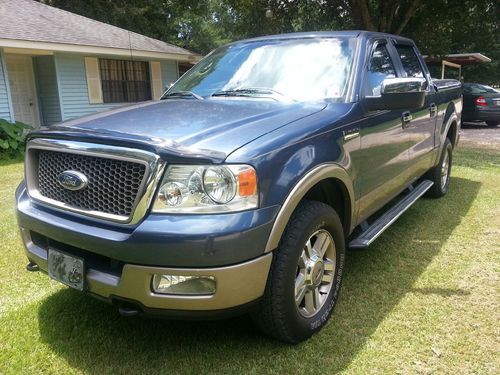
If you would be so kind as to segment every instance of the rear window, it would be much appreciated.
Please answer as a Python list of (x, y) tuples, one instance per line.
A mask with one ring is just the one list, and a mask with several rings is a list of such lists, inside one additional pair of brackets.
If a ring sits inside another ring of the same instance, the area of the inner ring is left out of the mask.
[(495, 93), (500, 92), (491, 87), (485, 85), (475, 84), (464, 84), (463, 86), (463, 90), (465, 93), (476, 94)]
[(424, 78), (423, 70), (413, 47), (404, 45), (396, 45), (396, 49), (401, 60), (403, 68), (406, 73), (407, 77), (420, 78)]

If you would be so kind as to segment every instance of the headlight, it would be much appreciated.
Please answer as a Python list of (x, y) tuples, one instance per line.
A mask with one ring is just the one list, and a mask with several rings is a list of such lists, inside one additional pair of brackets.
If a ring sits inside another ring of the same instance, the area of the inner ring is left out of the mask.
[(245, 165), (205, 166), (183, 165), (172, 165), (167, 168), (153, 206), (153, 212), (174, 213), (207, 213), (239, 211), (256, 208), (258, 204), (257, 177), (253, 167)]

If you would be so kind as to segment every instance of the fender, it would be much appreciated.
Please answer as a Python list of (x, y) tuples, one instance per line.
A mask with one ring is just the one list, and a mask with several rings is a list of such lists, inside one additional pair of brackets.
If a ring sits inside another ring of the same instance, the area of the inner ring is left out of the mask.
[(330, 178), (334, 178), (340, 180), (344, 185), (348, 193), (351, 204), (349, 231), (352, 231), (355, 221), (354, 212), (355, 214), (354, 193), (353, 185), (350, 177), (344, 168), (337, 164), (329, 163), (325, 163), (315, 167), (303, 176), (293, 188), (287, 197), (277, 216), (268, 239), (265, 251), (266, 253), (276, 249), (292, 214), (302, 199), (312, 187), (321, 181)]
[(452, 140), (452, 144), (453, 148), (455, 147), (458, 142), (460, 126), (460, 121), (455, 111), (449, 115), (448, 119), (444, 121), (441, 127), (439, 135), (440, 139), (440, 144), (438, 150), (439, 150), (436, 154), (434, 165), (436, 165), (438, 162), (444, 146), (444, 141), (449, 130), (454, 121), (457, 125), (456, 132), (456, 136), (454, 140)]

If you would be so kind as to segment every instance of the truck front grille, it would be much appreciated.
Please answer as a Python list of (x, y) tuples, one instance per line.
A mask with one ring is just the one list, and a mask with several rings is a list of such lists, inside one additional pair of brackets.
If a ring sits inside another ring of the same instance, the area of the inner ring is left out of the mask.
[(34, 138), (27, 143), (25, 163), (25, 172), (27, 191), (32, 201), (64, 211), (122, 224), (134, 225), (140, 222), (146, 214), (152, 201), (155, 189), (163, 174), (166, 163), (155, 153), (141, 149), (87, 142), (45, 138)]
[[(118, 216), (129, 217), (132, 213), (145, 176), (146, 168), (144, 164), (130, 161), (48, 150), (39, 150), (38, 157), (38, 190), (42, 196), (75, 208)], [(58, 177), (62, 172), (71, 170), (83, 173), (88, 179), (88, 186), (82, 190), (74, 191), (62, 187), (58, 182)]]

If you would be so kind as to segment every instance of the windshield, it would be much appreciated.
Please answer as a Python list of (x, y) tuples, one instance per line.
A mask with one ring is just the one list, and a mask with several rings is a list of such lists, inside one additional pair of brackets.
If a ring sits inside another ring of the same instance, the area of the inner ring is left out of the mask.
[(245, 96), (271, 98), (278, 100), (285, 98), (303, 102), (327, 99), (341, 99), (345, 94), (356, 42), (354, 38), (313, 38), (297, 40), (269, 40), (229, 45), (216, 49), (182, 77), (164, 94), (163, 99), (172, 96), (215, 98), (219, 96)]
[(498, 93), (498, 91), (491, 87), (485, 85), (475, 84), (464, 84), (463, 87), (463, 91), (467, 93), (476, 94), (494, 93)]

